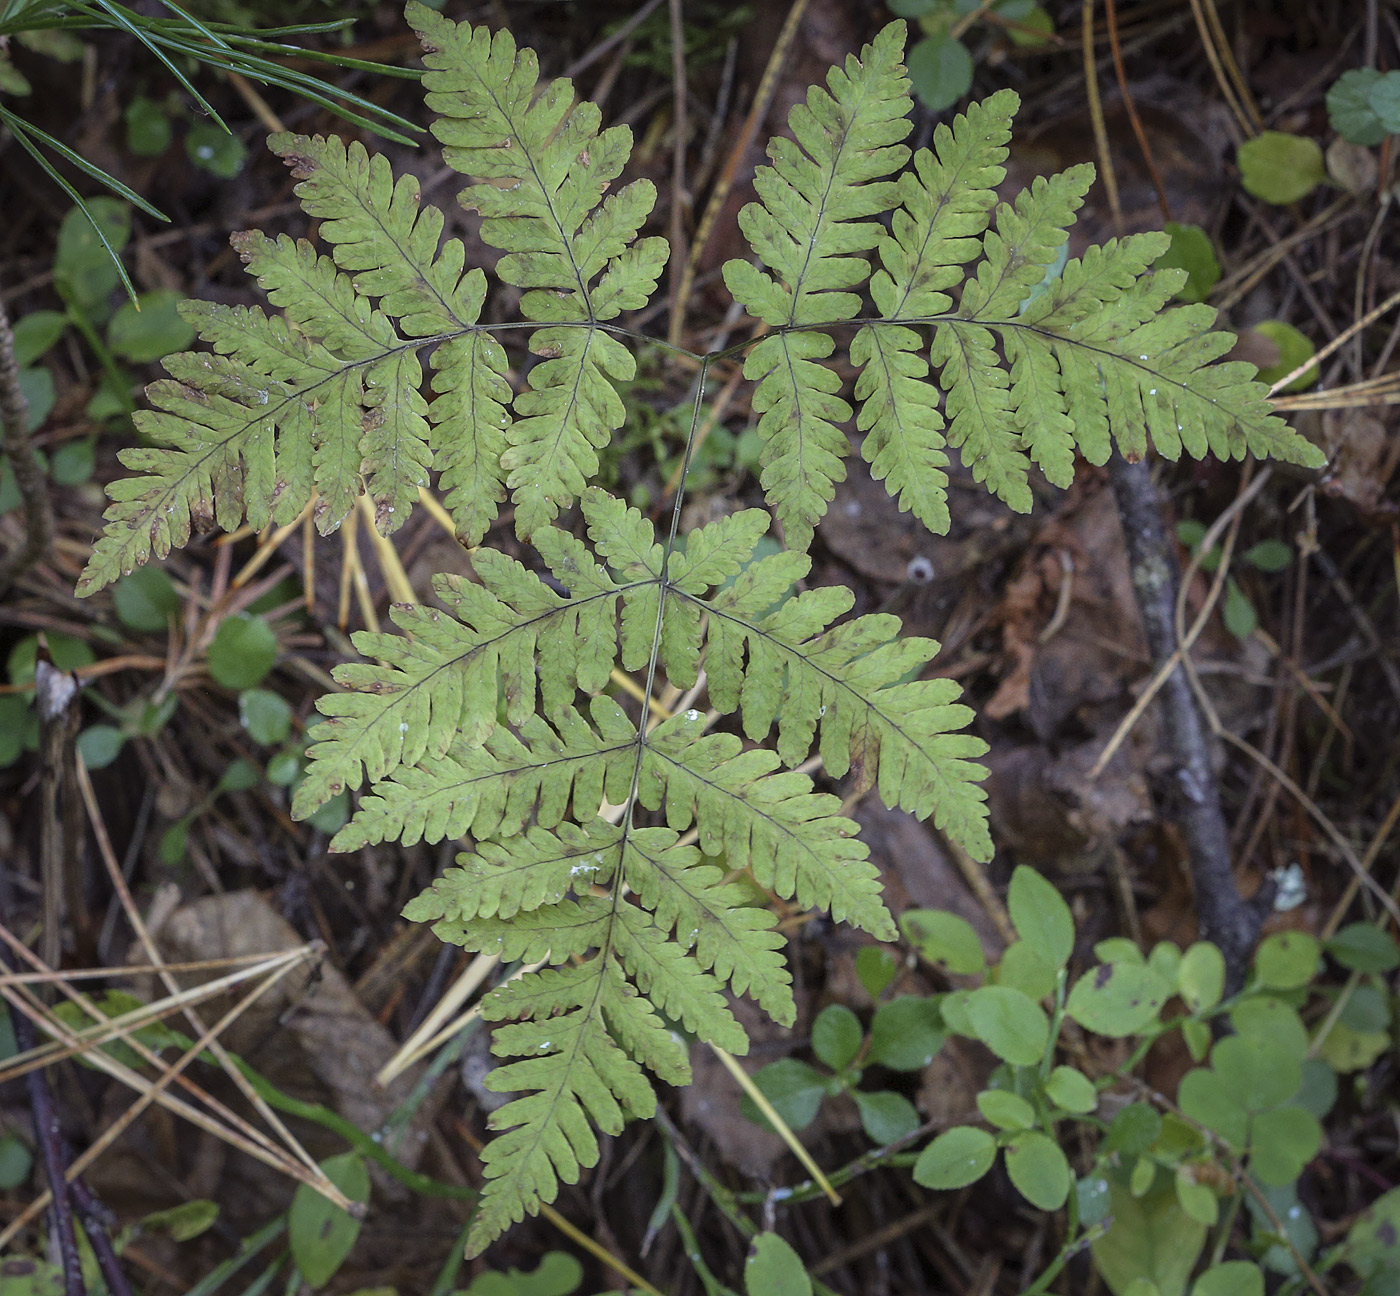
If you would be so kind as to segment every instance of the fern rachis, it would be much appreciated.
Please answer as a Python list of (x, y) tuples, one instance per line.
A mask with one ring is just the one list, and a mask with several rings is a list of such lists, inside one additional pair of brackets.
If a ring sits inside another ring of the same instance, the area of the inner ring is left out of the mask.
[[(847, 616), (854, 600), (844, 588), (806, 588), (806, 546), (842, 475), (852, 419), (873, 474), (929, 527), (946, 531), (949, 448), (1012, 508), (1029, 509), (1031, 465), (1067, 485), (1077, 455), (1102, 463), (1115, 442), (1128, 454), (1269, 454), (1313, 465), (1318, 453), (1275, 416), (1244, 365), (1213, 363), (1229, 345), (1206, 307), (1167, 308), (1180, 274), (1150, 272), (1164, 239), (1144, 234), (1092, 250), (1046, 280), (1092, 174), (1082, 167), (996, 203), (1016, 96), (1004, 90), (936, 131), (932, 147), (909, 155), (903, 24), (894, 22), (792, 113), (793, 140), (775, 140), (739, 222), (759, 257), (724, 267), (730, 291), (770, 331), (747, 350), (768, 503), (677, 536), (678, 505), (667, 533), (589, 483), (625, 412), (616, 386), (634, 375), (633, 336), (615, 322), (650, 299), (666, 257), (665, 241), (642, 233), (656, 195), (646, 180), (612, 188), (630, 156), (630, 137), (558, 80), (539, 88), (535, 58), (505, 34), (469, 28), (411, 4), (427, 52), (425, 84), (448, 165), (474, 179), (460, 197), (502, 255), (496, 275), (515, 289), (537, 363), (516, 391), (494, 325), (480, 322), (488, 283), (407, 178), (357, 144), (287, 135), (272, 138), (330, 255), (285, 237), (234, 236), (243, 260), (281, 313), (187, 302), (185, 312), (212, 350), (170, 357), (138, 426), (150, 444), (121, 454), (136, 476), (113, 484), (107, 526), (79, 587), (84, 595), (188, 538), (193, 521), (286, 523), (310, 504), (324, 533), (368, 491), (381, 531), (400, 525), (434, 472), (462, 539), (478, 544), (506, 501), (550, 578), (486, 546), (474, 554), (475, 579), (437, 578), (437, 606), (395, 606), (396, 634), (356, 634), (364, 662), (339, 666), (292, 810), (302, 818), (341, 789), (368, 786), (336, 845), (465, 837), (472, 846), (406, 913), (452, 943), (552, 965), (498, 987), (483, 1003), (500, 1057), (491, 1086), (520, 1095), (495, 1114), (474, 1251), (597, 1161), (596, 1135), (655, 1109), (644, 1067), (669, 1084), (688, 1079), (688, 1061), (668, 1022), (738, 1054), (747, 1046), (723, 994), (746, 994), (788, 1024), (795, 1014), (775, 918), (725, 877), (740, 867), (778, 895), (892, 937), (876, 871), (839, 801), (796, 770), (816, 749), (828, 773), (933, 821), (979, 860), (991, 857), (975, 740), (954, 683), (921, 677), (938, 644), (901, 635), (892, 615)], [(608, 694), (616, 665), (657, 686), (705, 687), (719, 730), (694, 710), (656, 723)], [(854, 411), (832, 369), (833, 327), (853, 324)], [(776, 516), (789, 548), (753, 559)], [(586, 540), (560, 522), (577, 503)]]

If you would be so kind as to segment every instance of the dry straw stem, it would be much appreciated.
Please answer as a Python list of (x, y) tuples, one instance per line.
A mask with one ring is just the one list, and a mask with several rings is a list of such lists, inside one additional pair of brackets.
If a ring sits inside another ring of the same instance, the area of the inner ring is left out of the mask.
[[(125, 914), (151, 963), (161, 968), (159, 976), (171, 994), (179, 994), (180, 988), (168, 971), (135, 904), (112, 846), (84, 763), (79, 758), (76, 763), (77, 780), (104, 865)], [(311, 1173), (307, 1183), (343, 1209), (351, 1209), (351, 1203), (329, 1178), (249, 1081), (217, 1038), (210, 1041), (209, 1048), (225, 1073), (291, 1153)], [(205, 1030), (197, 1013), (187, 1007), (184, 1015), (197, 1035)]]
[[(275, 975), (278, 979), (294, 966), (320, 956), (318, 952), (308, 945), (269, 957), (260, 955), (260, 961), (223, 977), (146, 1004), (114, 1017), (104, 1017), (91, 1026), (74, 1030), (71, 1045), (52, 1041), (8, 1058), (0, 1066), (0, 1083), (17, 1078), (30, 1071), (98, 1047), (115, 1039), (126, 1039), (137, 1031), (164, 1019), (182, 1009), (217, 996), (250, 979)], [(51, 983), (71, 979), (67, 973), (61, 972), (55, 976), (25, 975), (0, 975), (0, 986), (41, 982)], [(87, 975), (132, 975), (132, 969), (100, 969)]]
[[(201, 1035), (173, 1065), (167, 1066), (155, 1081), (148, 1081), (123, 1067), (115, 1069), (102, 1064), (108, 1055), (91, 1042), (77, 1043), (69, 1032), (62, 1031), (63, 1042), (69, 1046), (66, 1053), (83, 1052), (91, 1063), (124, 1081), (140, 1092), (138, 1099), (66, 1168), (65, 1181), (72, 1184), (154, 1101), (165, 1106), (166, 1089), (245, 1011), (303, 960), (294, 958), (273, 971)], [(52, 1190), (46, 1190), (25, 1208), (0, 1234), (0, 1252), (18, 1232), (47, 1208), (52, 1200)], [(56, 1034), (58, 1021), (45, 1011), (36, 1012), (26, 1003), (21, 1001), (16, 1004), (43, 1031)], [(131, 1044), (132, 1036), (124, 1031), (119, 1037)], [(320, 1190), (320, 1184), (312, 1183), (312, 1187)], [(346, 1203), (346, 1208), (354, 1209), (353, 1204)]]

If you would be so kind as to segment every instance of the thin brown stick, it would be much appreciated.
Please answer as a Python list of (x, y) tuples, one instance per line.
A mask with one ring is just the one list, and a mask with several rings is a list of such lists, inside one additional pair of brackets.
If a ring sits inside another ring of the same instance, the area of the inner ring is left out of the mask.
[(1235, 883), (1228, 827), (1213, 766), (1207, 732), (1189, 674), (1189, 655), (1181, 652), (1181, 636), (1176, 615), (1178, 576), (1174, 545), (1163, 526), (1158, 494), (1147, 461), (1130, 463), (1117, 454), (1110, 462), (1110, 476), (1127, 547), (1134, 590), (1152, 660), (1165, 670), (1174, 657), (1178, 664), (1167, 674), (1160, 698), (1165, 744), (1174, 764), (1173, 813), (1183, 832), (1202, 938), (1215, 942), (1225, 959), (1227, 985), (1232, 991), (1243, 985), (1250, 957), (1262, 926), (1263, 912), (1242, 898)]

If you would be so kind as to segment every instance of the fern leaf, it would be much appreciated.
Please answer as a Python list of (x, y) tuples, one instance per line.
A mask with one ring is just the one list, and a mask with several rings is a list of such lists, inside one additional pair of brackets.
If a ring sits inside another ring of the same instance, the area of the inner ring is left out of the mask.
[(810, 590), (780, 602), (785, 591), (806, 574), (811, 562), (803, 555), (784, 553), (754, 562), (729, 588), (697, 602), (709, 615), (706, 659), (712, 703), (722, 711), (742, 710), (745, 734), (759, 742), (778, 724), (778, 756), (790, 768), (805, 760), (816, 733), (826, 770), (839, 777), (853, 770), (858, 788), (876, 786), (886, 803), (929, 817), (978, 860), (991, 858), (984, 794), (978, 785), (986, 771), (974, 761), (987, 749), (981, 740), (962, 733), (973, 714), (957, 701), (960, 691), (953, 681), (913, 679), (937, 653), (939, 645), (932, 640), (900, 637), (898, 617), (868, 614), (830, 629), (832, 622), (849, 610), (854, 599), (844, 587)]
[(456, 924), (480, 917), (511, 918), (521, 910), (559, 904), (570, 890), (584, 890), (591, 885), (606, 885), (616, 873), (624, 845), (624, 830), (598, 818), (580, 824), (560, 823), (550, 830), (538, 826), (512, 840), (509, 848), (497, 842), (480, 842), (476, 852), (460, 854), (456, 867), (448, 870), (404, 909), (404, 916), (414, 922), (445, 921)]
[(625, 126), (599, 131), (601, 115), (592, 103), (574, 104), (572, 83), (552, 81), (537, 98), (538, 63), (532, 51), (518, 51), (509, 33), (462, 27), (417, 3), (407, 13), (425, 46), (427, 102), (440, 117), (433, 126), (448, 165), (479, 180), (460, 195), (464, 205), (483, 214), (482, 239), (506, 252), (496, 268), (502, 280), (525, 290), (520, 309), (527, 320), (585, 326), (542, 328), (531, 337), (531, 350), (547, 358), (530, 371), (530, 389), (515, 402), (521, 419), (505, 431), (509, 448), (502, 459), (521, 535), (528, 537), (574, 500), (598, 468), (597, 452), (623, 422), (623, 407), (614, 383), (632, 379), (636, 365), (629, 350), (595, 326), (649, 300), (669, 250), (661, 237), (637, 237), (656, 200), (652, 183), (636, 180), (602, 201), (604, 192), (621, 172), (631, 151), (631, 132)]
[(657, 926), (674, 932), (680, 948), (693, 948), (699, 962), (738, 993), (750, 995), (780, 1024), (791, 1025), (796, 1014), (781, 935), (774, 930), (776, 921), (771, 911), (748, 904), (743, 889), (722, 883), (723, 875), (697, 848), (678, 845), (678, 834), (669, 829), (631, 829), (622, 860), (622, 876), (644, 908), (652, 911)]
[(861, 450), (874, 476), (930, 529), (943, 534), (949, 527), (944, 420), (938, 409), (938, 392), (925, 381), (929, 371), (919, 334), (896, 321), (940, 315), (954, 303), (947, 291), (963, 281), (965, 264), (978, 256), (996, 199), (995, 188), (1003, 178), (1011, 121), (1019, 101), (1014, 92), (1003, 90), (935, 129), (934, 152), (922, 148), (915, 156), (913, 170), (900, 177), (901, 206), (893, 212), (891, 233), (881, 238), (877, 248), (882, 267), (871, 277), (871, 296), (885, 323), (864, 325), (851, 344), (851, 359), (862, 368), (854, 393), (861, 404), (856, 426), (865, 434)]
[(719, 982), (694, 958), (664, 930), (657, 926), (651, 915), (635, 905), (622, 904), (617, 907), (617, 923), (612, 935), (619, 961), (643, 991), (668, 1017), (680, 1022), (698, 1037), (737, 1054), (748, 1053), (748, 1038), (724, 1001)]
[(408, 637), (359, 631), (352, 637), (358, 651), (387, 665), (348, 664), (335, 668), (334, 677), (347, 691), (322, 697), (317, 706), (327, 718), (315, 730), (308, 771), (293, 800), (293, 813), (302, 818), (344, 788), (385, 778), (401, 765), (443, 757), (458, 736), (469, 745), (481, 744), (495, 728), (501, 700), (512, 723), (525, 723), (540, 696), (548, 713), (561, 713), (573, 700), (576, 688), (598, 693), (607, 679), (613, 658), (612, 593), (572, 600), (560, 596), (511, 558), (483, 549), (475, 562), (482, 586), (449, 575), (437, 578), (434, 589), (451, 610), (396, 604), (390, 615)]
[(696, 823), (701, 849), (708, 855), (726, 854), (733, 862), (747, 864), (759, 883), (806, 906), (827, 909), (837, 918), (870, 931), (881, 939), (892, 939), (896, 930), (882, 900), (877, 870), (868, 861), (868, 848), (856, 838), (857, 825), (839, 815), (839, 801), (833, 796), (812, 793), (810, 780), (802, 773), (776, 773), (778, 756), (765, 750), (743, 751), (739, 738), (726, 734), (702, 735), (700, 717), (686, 714), (667, 720), (649, 735), (643, 754), (638, 799), (648, 809), (664, 809), (668, 826), (681, 831)]
[(727, 262), (723, 274), (732, 294), (757, 318), (783, 331), (758, 343), (745, 362), (745, 377), (760, 380), (753, 400), (764, 445), (762, 483), (792, 545), (804, 549), (844, 473), (845, 438), (836, 425), (851, 417), (850, 407), (836, 395), (841, 383), (820, 361), (830, 355), (834, 344), (825, 334), (786, 330), (852, 318), (860, 307), (856, 289), (866, 281), (870, 266), (859, 254), (877, 245), (882, 231), (875, 217), (895, 204), (897, 187), (886, 178), (901, 169), (909, 155), (901, 142), (910, 130), (908, 84), (901, 61), (905, 29), (898, 21), (887, 26), (861, 53), (830, 73), (827, 90), (815, 87), (788, 117), (796, 142), (778, 138), (769, 145), (772, 168), (760, 168), (754, 182), (760, 199), (740, 212), (740, 227), (771, 274), (742, 261)]
[(318, 235), (332, 245), (335, 264), (354, 275), (355, 292), (380, 299), (380, 309), (398, 319), (407, 336), (422, 338), (460, 332), (475, 324), (484, 294), (484, 277), (479, 268), (464, 272), (464, 249), (459, 240), (449, 240), (438, 254), (444, 216), (436, 207), (421, 208), (418, 180), (408, 173), (395, 180), (386, 158), (370, 154), (358, 141), (347, 145), (337, 137), (306, 137), (283, 132), (270, 136), (268, 147), (287, 163), (298, 183), (294, 190), (307, 214), (323, 222)]
[[(481, 1153), (485, 1184), (466, 1245), (469, 1255), (479, 1254), (502, 1231), (556, 1197), (560, 1182), (577, 1183), (583, 1169), (596, 1164), (600, 1153), (593, 1127), (612, 1134), (620, 1133), (627, 1117), (644, 1118), (655, 1114), (655, 1095), (640, 1066), (612, 1039), (603, 1014), (610, 1007), (618, 1018), (628, 1013), (625, 979), (606, 950), (575, 967), (529, 974), (498, 989), (484, 1002), (484, 1015), (495, 1022), (526, 1015), (534, 1021), (496, 1027), (491, 1047), (498, 1056), (524, 1059), (492, 1070), (486, 1083), (499, 1092), (527, 1092), (492, 1114), (489, 1124), (500, 1133)], [(674, 1046), (667, 1060), (675, 1067)]]
[(570, 707), (560, 714), (553, 726), (533, 715), (514, 732), (497, 728), (481, 745), (457, 737), (446, 752), (420, 765), (407, 764), (377, 784), (333, 842), (333, 850), (349, 850), (380, 841), (401, 840), (406, 844), (467, 836), (512, 838), (531, 820), (550, 830), (560, 825), (568, 813), (585, 823), (605, 802), (623, 805), (629, 793), (637, 741), (636, 727), (613, 700), (601, 696), (591, 702), (592, 725)]

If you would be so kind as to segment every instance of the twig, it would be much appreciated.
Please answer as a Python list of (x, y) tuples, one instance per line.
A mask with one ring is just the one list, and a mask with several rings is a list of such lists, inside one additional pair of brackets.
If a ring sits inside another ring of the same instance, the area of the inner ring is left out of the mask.
[(28, 431), (28, 403), (20, 386), (13, 334), (4, 305), (0, 298), (0, 439), (11, 466), (24, 509), (25, 539), (19, 548), (0, 563), (0, 595), (30, 569), (51, 544), (53, 532), (53, 517), (47, 482), (38, 462)]
[[(37, 1069), (26, 1077), (36, 1139), (51, 1190), (53, 1223), (63, 1272), (65, 1296), (84, 1296), (85, 1292), (71, 1203), (66, 1186), (61, 1130), (45, 1073)], [(36, 1037), (33, 1025), (25, 1014), (12, 1005), (10, 1011), (16, 1045), (21, 1052), (36, 1047)], [(0, 961), (8, 971), (14, 969), (7, 953), (0, 949)]]
[[(1228, 994), (1242, 987), (1249, 959), (1262, 925), (1262, 912), (1240, 896), (1233, 876), (1228, 829), (1211, 760), (1205, 726), (1185, 670), (1179, 664), (1166, 678), (1161, 698), (1166, 745), (1176, 767), (1176, 815), (1185, 836), (1202, 936), (1219, 946), (1226, 962)], [(1167, 662), (1179, 649), (1175, 618), (1178, 576), (1174, 550), (1163, 525), (1158, 497), (1147, 462), (1129, 463), (1116, 453), (1108, 467), (1128, 550), (1133, 585), (1154, 666)]]

